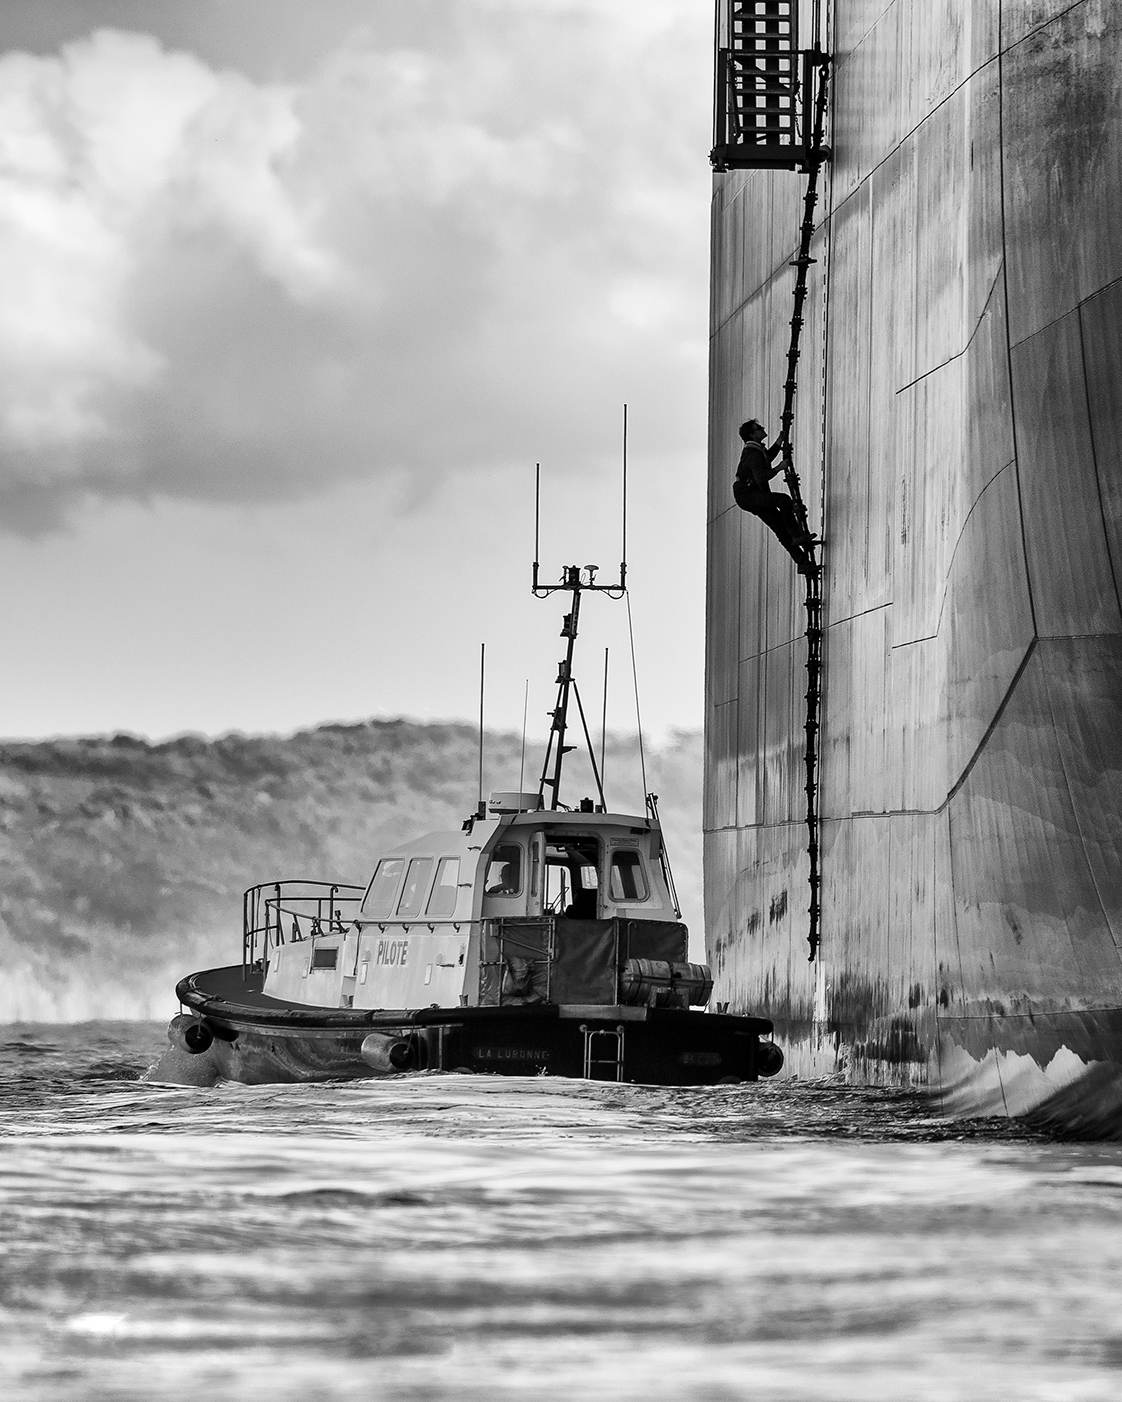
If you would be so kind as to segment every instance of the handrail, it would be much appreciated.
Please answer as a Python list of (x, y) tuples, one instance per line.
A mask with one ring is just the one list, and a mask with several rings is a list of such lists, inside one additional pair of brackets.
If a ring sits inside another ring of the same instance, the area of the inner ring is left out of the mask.
[(809, 123), (800, 77), (799, 0), (755, 0), (748, 6), (737, 0), (717, 0), (714, 30), (715, 89), (713, 143), (709, 161), (718, 172), (743, 168), (806, 169)]
[[(677, 893), (665, 840), (660, 840), (659, 860), (677, 919), (681, 919), (681, 908)], [(649, 812), (654, 825), (659, 831), (660, 837), (662, 832), (658, 808), (658, 795), (650, 792), (646, 797)]]
[[(508, 945), (530, 956), (525, 962), (535, 967), (545, 966), (545, 990), (541, 1000), (547, 1003), (551, 1001), (552, 981), (552, 968), (556, 950), (555, 942), (556, 916), (544, 914), (540, 916), (512, 917), (490, 917), (481, 922), (485, 933), (495, 944), (496, 959), (489, 959), (482, 957), (487, 951), (481, 947), (479, 963), (479, 993), (482, 1006), (485, 970), (495, 970), (497, 975), (495, 984), (496, 1006), (504, 1006), (504, 985), (510, 959), (522, 956), (508, 953)], [(541, 947), (541, 940), (535, 944), (519, 938), (519, 934), (532, 928), (545, 938), (545, 948)]]
[(264, 947), (262, 958), (267, 958), (271, 935), (274, 948), (287, 943), (281, 917), (288, 916), (294, 921), (294, 939), (303, 939), (298, 922), (303, 919), (309, 922), (309, 938), (322, 933), (325, 923), (329, 930), (343, 930), (341, 906), (360, 903), (367, 888), (359, 885), (311, 879), (291, 879), (258, 884), (243, 892), (243, 971), (247, 971), (257, 963), (257, 944), (260, 936)]
[(352, 922), (356, 927), (367, 928), (376, 925), (381, 931), (390, 926), (400, 927), (407, 930), (412, 927), (421, 926), (432, 928), (438, 925), (450, 925), (457, 929), (479, 922), (467, 917), (421, 915), (408, 917), (400, 916), (384, 917), (364, 916), (360, 913)]

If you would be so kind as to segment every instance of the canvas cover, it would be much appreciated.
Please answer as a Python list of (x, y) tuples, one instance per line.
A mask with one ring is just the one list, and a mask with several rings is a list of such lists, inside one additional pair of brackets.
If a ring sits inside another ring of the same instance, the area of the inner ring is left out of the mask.
[(688, 931), (686, 926), (677, 921), (655, 921), (621, 920), (619, 959), (621, 968), (629, 958), (655, 960), (671, 963), (682, 963), (688, 961)]
[(630, 958), (682, 963), (687, 959), (688, 932), (685, 926), (675, 921), (605, 920), (578, 920), (556, 917), (485, 921), (480, 969), (479, 1000), (481, 1006), (514, 1006), (535, 1003), (615, 1005), (618, 1001), (618, 972)]
[(612, 1004), (616, 1002), (617, 961), (616, 946), (616, 920), (577, 920), (560, 918), (556, 923), (554, 960), (551, 981), (551, 1001), (560, 1004)]

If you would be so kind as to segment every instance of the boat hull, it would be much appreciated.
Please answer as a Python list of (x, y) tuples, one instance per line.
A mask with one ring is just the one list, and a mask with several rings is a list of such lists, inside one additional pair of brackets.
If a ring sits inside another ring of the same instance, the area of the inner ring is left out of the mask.
[(754, 1080), (777, 1069), (769, 1020), (672, 1008), (545, 1004), (501, 1007), (378, 1011), (290, 1006), (260, 993), (261, 974), (236, 967), (194, 974), (177, 985), (177, 994), (210, 1044), (195, 1056), (174, 1044), (151, 1075), (155, 1079), (200, 1085), (224, 1079), (255, 1084), (372, 1078), (389, 1073), (374, 1069), (363, 1057), (363, 1044), (373, 1033), (409, 1044), (412, 1070), (525, 1076), (544, 1075), (663, 1085), (701, 1085)]
[(757, 416), (775, 430), (783, 383), (802, 180), (784, 171), (717, 175), (714, 200), (706, 775), (706, 927), (717, 998), (773, 1017), (793, 1071), (933, 1087), (956, 1113), (1038, 1113), (1077, 1133), (1117, 1134), (1122, 1024), (1122, 389), (1122, 118), (1115, 91), (1122, 60), (1122, 11), (1100, 0), (1062, 6), (877, 6), (832, 4), (831, 164), (818, 214), (796, 410), (796, 459), (814, 530), (823, 534), (824, 679), (819, 779), (823, 935), (817, 963), (806, 959), (808, 865), (803, 817), (804, 621), (799, 581), (782, 549), (730, 500), (740, 421)]

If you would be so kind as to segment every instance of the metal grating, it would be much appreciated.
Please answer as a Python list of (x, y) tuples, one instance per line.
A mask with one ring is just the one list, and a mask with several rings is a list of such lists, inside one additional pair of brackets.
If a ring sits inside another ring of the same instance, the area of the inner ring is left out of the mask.
[(806, 88), (798, 45), (798, 0), (724, 0), (718, 7), (715, 126), (712, 162), (717, 171), (738, 168), (803, 168), (806, 160), (806, 126), (802, 111), (802, 95)]

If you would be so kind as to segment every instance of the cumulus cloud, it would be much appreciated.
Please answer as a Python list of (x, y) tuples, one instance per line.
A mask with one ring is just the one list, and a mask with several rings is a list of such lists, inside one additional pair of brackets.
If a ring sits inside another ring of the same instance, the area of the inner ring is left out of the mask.
[(13, 52), (0, 59), (0, 522), (27, 530), (52, 524), (82, 497), (161, 494), (210, 500), (259, 500), (308, 492), (345, 478), (405, 471), (424, 486), (449, 471), (548, 456), (578, 469), (607, 448), (591, 404), (622, 389), (650, 404), (651, 436), (678, 452), (695, 429), (705, 336), (707, 34), (697, 6), (684, 0), (640, 7), (593, 1), (526, 6), (518, 0), (445, 0), (440, 22), (408, 33), (361, 29), (302, 82), (266, 83), (163, 47), (150, 35), (103, 30), (44, 58)]

